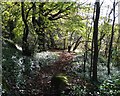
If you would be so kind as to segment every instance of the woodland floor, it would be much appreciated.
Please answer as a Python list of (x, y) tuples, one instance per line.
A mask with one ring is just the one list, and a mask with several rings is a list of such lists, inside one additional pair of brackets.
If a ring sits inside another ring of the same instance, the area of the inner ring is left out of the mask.
[[(92, 85), (93, 84), (89, 82), (91, 81), (88, 81), (83, 78), (79, 77), (71, 72), (70, 69), (71, 71), (72, 64), (71, 64), (73, 57), (74, 59), (75, 53), (70, 53), (62, 51), (54, 50), (54, 52), (58, 52), (56, 53), (60, 55), (59, 56), (58, 61), (54, 62), (54, 64), (44, 67), (38, 72), (37, 73), (34, 78), (31, 78), (31, 81), (30, 79), (27, 85), (29, 85), (28, 87), (28, 91), (30, 92), (26, 92), (32, 94), (37, 94), (34, 96), (59, 96), (54, 94), (56, 93), (52, 93), (50, 90), (51, 84), (51, 77), (58, 74), (65, 74), (68, 78), (70, 86), (77, 85), (79, 85), (83, 87), (84, 89), (84, 87), (90, 90), (94, 90), (92, 89), (96, 87)], [(34, 93), (32, 90), (31, 92), (31, 89), (35, 89)], [(75, 96), (73, 95), (68, 95), (71, 96)], [(28, 95), (31, 96), (33, 95)], [(35, 88), (32, 88), (33, 87)]]

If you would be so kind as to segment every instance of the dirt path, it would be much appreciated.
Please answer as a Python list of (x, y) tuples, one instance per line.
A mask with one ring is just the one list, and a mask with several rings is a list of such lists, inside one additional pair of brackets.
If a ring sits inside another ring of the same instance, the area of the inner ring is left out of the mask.
[[(75, 76), (70, 75), (72, 74), (72, 72), (70, 73), (67, 71), (71, 69), (68, 68), (72, 67), (71, 63), (75, 55), (76, 54), (65, 52), (60, 52), (58, 53), (59, 55), (58, 60), (51, 65), (51, 64), (48, 66), (41, 68), (41, 69), (35, 77), (30, 80), (30, 86), (27, 88), (31, 88), (29, 89), (30, 91), (31, 89), (30, 94), (37, 94), (34, 96), (51, 96), (50, 93), (51, 95), (50, 91), (51, 85), (51, 79), (53, 75), (56, 75), (61, 73), (66, 74), (67, 74), (67, 75), (69, 79), (69, 83), (73, 85), (75, 84), (85, 86), (91, 87), (92, 85), (84, 80), (75, 75)], [(35, 92), (32, 92), (32, 88), (33, 89), (35, 89)], [(43, 95), (45, 94), (50, 94), (48, 95)], [(28, 96), (33, 96), (31, 95), (30, 95)]]
[(38, 90), (40, 91), (36, 93), (40, 95), (35, 95), (38, 96), (43, 96), (39, 94), (43, 94), (46, 93), (46, 90), (50, 95), (49, 91), (51, 84), (50, 86), (51, 81), (51, 77), (54, 75), (62, 73), (66, 73), (67, 70), (63, 69), (66, 67), (70, 65), (70, 63), (72, 60), (74, 56), (72, 53), (64, 52), (60, 52), (58, 53), (59, 55), (58, 61), (54, 62), (51, 66), (51, 64), (48, 66), (42, 68), (35, 77), (32, 81), (35, 81), (31, 83), (35, 83), (33, 84), (38, 86), (35, 87), (42, 88)]

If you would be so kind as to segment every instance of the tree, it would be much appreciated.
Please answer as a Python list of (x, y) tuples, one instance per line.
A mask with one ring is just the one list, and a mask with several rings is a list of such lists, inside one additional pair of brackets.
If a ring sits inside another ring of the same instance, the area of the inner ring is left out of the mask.
[[(56, 47), (56, 38), (59, 33), (62, 35), (67, 33), (65, 29), (64, 31), (65, 25), (64, 28), (60, 25), (62, 20), (64, 22), (69, 21), (71, 22), (74, 27), (78, 25), (74, 23), (74, 19), (70, 21), (70, 20), (72, 16), (76, 15), (76, 10), (78, 7), (76, 3), (74, 2), (65, 2), (67, 3), (59, 2), (29, 2), (31, 3), (27, 2), (18, 3), (20, 2), (10, 3), (11, 4), (5, 2), (5, 7), (10, 7), (10, 9), (8, 8), (3, 11), (4, 14), (10, 14), (4, 17), (3, 21), (4, 32), (2, 32), (6, 35), (3, 36), (6, 36), (10, 37), (10, 39), (13, 39), (15, 43), (16, 43), (20, 46), (22, 46), (23, 55), (31, 55), (34, 51), (35, 48), (38, 49), (35, 51), (43, 51), (47, 45), (51, 44), (51, 47)], [(5, 30), (9, 29), (13, 31), (13, 32), (5, 32), (7, 31)], [(12, 6), (16, 7), (14, 8), (15, 11), (11, 11)], [(66, 41), (63, 45), (67, 45), (67, 39), (66, 37)], [(12, 34), (13, 33), (14, 33), (13, 35), (15, 35), (13, 38)], [(11, 24), (11, 22), (15, 22), (14, 23)], [(15, 26), (11, 25), (14, 24), (15, 23)], [(30, 47), (33, 46), (36, 48)], [(17, 17), (15, 16), (17, 13)], [(61, 41), (65, 41), (65, 40), (61, 40)], [(8, 17), (10, 17), (11, 18), (6, 18)], [(8, 36), (9, 33), (11, 34)], [(75, 16), (78, 17), (80, 16)], [(56, 33), (58, 34), (53, 34)], [(81, 26), (83, 26), (82, 24)], [(78, 19), (77, 20), (78, 22)], [(10, 24), (7, 24), (8, 23)]]
[(99, 5), (100, 1), (98, 0), (96, 0), (95, 5), (96, 5), (95, 10), (96, 8), (96, 13), (94, 22), (94, 26), (93, 39), (93, 43), (94, 49), (93, 47), (94, 51), (92, 52), (94, 52), (93, 59), (93, 80), (96, 81), (97, 81), (97, 69), (98, 55), (98, 24), (100, 12), (100, 3)]
[(26, 15), (25, 13), (25, 9), (24, 6), (25, 8), (24, 2), (21, 2), (21, 11), (22, 19), (24, 23), (25, 26), (23, 34), (22, 43), (22, 47), (23, 55), (31, 56), (29, 55), (31, 55), (31, 51), (29, 49), (28, 41), (29, 27), (27, 21), (28, 15), (27, 14), (29, 14), (29, 10), (28, 10)]
[[(56, 24), (54, 23), (58, 23), (57, 26), (59, 23), (59, 20), (63, 20), (69, 17), (70, 14), (74, 12), (72, 11), (76, 8), (75, 3), (71, 2), (73, 3), (69, 2), (66, 3), (60, 2), (55, 3), (51, 2), (53, 3), (49, 2), (41, 2), (37, 3), (33, 3), (33, 9), (32, 7), (33, 11), (32, 18), (32, 23), (34, 27), (35, 31), (38, 36), (38, 42), (39, 48), (42, 44), (43, 48), (41, 49), (45, 49), (45, 44), (46, 46), (47, 41), (45, 37), (49, 37), (47, 36), (48, 34), (51, 36), (49, 36), (50, 38), (52, 47), (57, 46), (53, 44), (55, 44), (54, 39), (55, 38), (51, 37), (52, 36), (51, 34), (53, 33), (50, 33), (52, 28), (53, 29), (54, 29), (55, 26), (56, 28)], [(37, 14), (37, 13), (39, 13), (38, 17)], [(56, 30), (58, 29), (57, 27)], [(48, 43), (47, 45), (49, 45)], [(55, 30), (52, 30), (53, 31)]]
[(114, 30), (115, 20), (115, 0), (114, 0), (113, 5), (113, 21), (111, 34), (111, 38), (109, 44), (109, 49), (108, 60), (107, 64), (108, 72), (108, 76), (110, 73), (110, 62), (112, 54), (112, 47), (114, 34)]

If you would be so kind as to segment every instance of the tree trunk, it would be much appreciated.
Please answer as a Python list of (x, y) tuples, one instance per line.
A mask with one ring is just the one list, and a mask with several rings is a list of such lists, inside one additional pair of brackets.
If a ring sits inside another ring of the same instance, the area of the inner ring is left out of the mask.
[[(84, 46), (85, 50), (84, 51), (84, 65), (83, 69), (85, 73), (86, 69), (85, 71), (86, 64), (88, 52), (88, 42), (86, 41), (89, 41), (89, 34), (90, 34), (88, 26), (88, 17), (87, 15), (86, 28), (86, 38)], [(88, 9), (88, 14), (89, 12), (89, 7)]]
[(8, 31), (10, 32), (9, 37), (12, 41), (15, 37), (15, 33), (14, 35), (13, 31), (16, 26), (16, 20), (10, 20), (10, 18), (8, 22), (7, 23), (8, 28), (9, 27)]
[(56, 46), (55, 41), (53, 37), (52, 33), (49, 33), (50, 37), (50, 41), (51, 45), (50, 47), (54, 49)]
[(62, 41), (64, 41), (64, 51), (66, 48), (66, 38)]
[(21, 6), (22, 14), (22, 19), (24, 23), (25, 27), (24, 29), (22, 41), (23, 43), (22, 42), (22, 47), (23, 55), (30, 56), (31, 54), (30, 50), (29, 49), (28, 41), (27, 40), (29, 32), (29, 30), (26, 18), (24, 10), (25, 10), (24, 7), (24, 2), (21, 2)]
[[(90, 73), (89, 75), (91, 79), (92, 75), (92, 71), (93, 61), (93, 39), (92, 37), (91, 46), (91, 55), (90, 53), (91, 57), (90, 63), (91, 61), (90, 67), (90, 71), (89, 69)], [(91, 26), (90, 31), (88, 37), (89, 39), (90, 34), (92, 31), (92, 23), (91, 21)], [(93, 13), (93, 22), (94, 20), (94, 11)]]
[(87, 49), (84, 53), (84, 62), (83, 71), (85, 72), (87, 70), (85, 70), (87, 58)]
[(75, 51), (79, 45), (80, 44), (80, 40), (82, 37), (81, 35), (77, 40), (73, 49), (73, 51)]
[[(42, 12), (43, 8), (42, 10), (44, 3), (40, 3), (39, 8), (39, 16), (36, 20), (35, 15), (37, 10), (36, 9), (36, 5), (34, 2), (33, 4), (32, 11), (33, 9), (32, 18), (32, 23), (35, 31), (38, 36), (38, 50), (41, 51), (45, 51), (46, 49), (46, 44), (45, 46), (46, 43), (45, 34), (44, 30), (45, 32), (44, 27), (45, 27), (43, 19), (41, 17)], [(38, 27), (37, 28), (37, 26), (38, 26)]]
[(114, 34), (114, 30), (115, 20), (115, 2), (114, 0), (113, 7), (113, 21), (112, 28), (111, 37), (109, 45), (109, 49), (108, 60), (107, 66), (108, 70), (108, 76), (110, 73), (110, 60), (112, 56), (112, 46)]
[[(103, 34), (101, 34), (100, 38), (98, 42), (99, 42), (99, 46), (98, 44), (99, 48), (98, 50), (100, 50), (97, 52), (100, 52), (102, 41), (104, 39), (105, 35), (105, 33)], [(103, 30), (102, 29), (102, 31), (103, 31)]]
[(116, 44), (116, 48), (118, 52), (119, 51), (120, 47), (119, 43), (120, 45), (120, 24), (118, 25), (119, 29), (118, 32), (118, 36)]
[(91, 59), (90, 72), (90, 79), (92, 77), (93, 65), (93, 40), (92, 38), (91, 47)]
[(96, 81), (97, 81), (97, 70), (98, 56), (98, 25), (100, 10), (100, 6), (99, 2), (97, 2), (95, 3), (96, 7), (96, 16), (94, 22), (94, 26), (93, 39), (93, 47), (94, 45), (93, 49), (94, 51), (93, 58), (93, 80)]

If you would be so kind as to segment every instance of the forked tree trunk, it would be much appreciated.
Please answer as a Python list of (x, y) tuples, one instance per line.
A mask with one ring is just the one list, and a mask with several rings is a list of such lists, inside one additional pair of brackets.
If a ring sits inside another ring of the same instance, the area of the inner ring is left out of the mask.
[(22, 16), (22, 19), (24, 23), (25, 27), (24, 29), (22, 41), (22, 49), (23, 55), (30, 56), (31, 54), (30, 50), (29, 49), (28, 41), (27, 40), (29, 32), (29, 28), (27, 23), (27, 19), (25, 18), (27, 18), (24, 11), (25, 10), (24, 7), (24, 2), (21, 2), (21, 6), (22, 14), (21, 12)]

